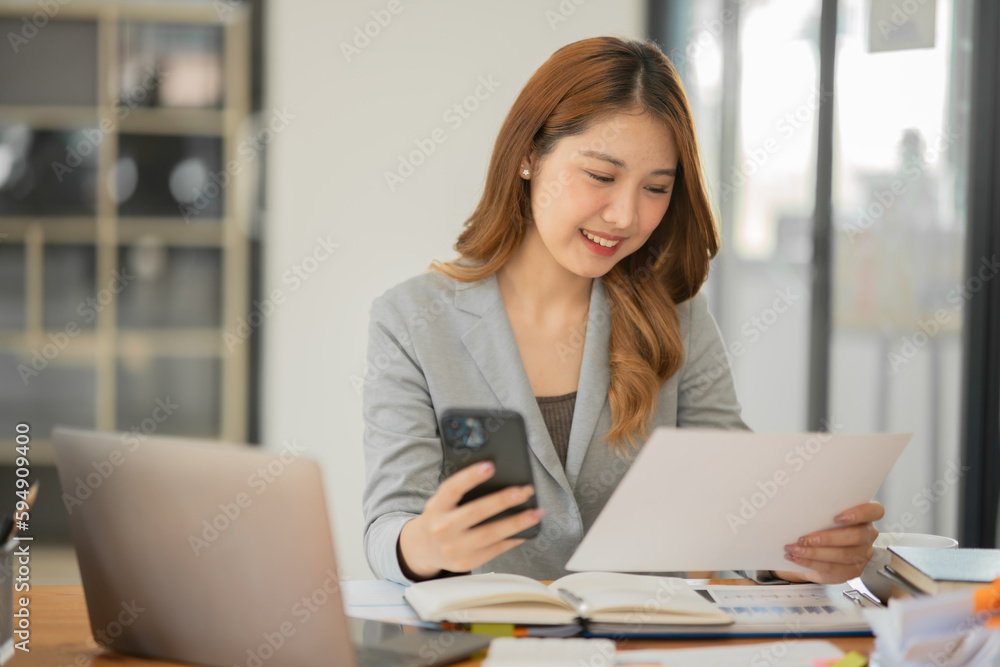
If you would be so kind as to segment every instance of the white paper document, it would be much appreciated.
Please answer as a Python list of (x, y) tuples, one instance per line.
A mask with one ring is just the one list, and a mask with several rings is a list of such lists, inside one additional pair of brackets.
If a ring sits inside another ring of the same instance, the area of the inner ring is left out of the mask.
[(524, 665), (531, 665), (535, 667), (579, 667), (583, 665), (613, 665), (616, 648), (614, 641), (607, 639), (559, 638), (529, 638), (499, 637), (492, 640), (487, 657), (482, 663), (482, 667), (520, 667)]
[(406, 587), (391, 581), (379, 580), (350, 580), (342, 582), (342, 594), (346, 614), (350, 617), (434, 628), (438, 628), (439, 624), (422, 622), (403, 597)]
[(693, 570), (748, 569), (806, 571), (785, 558), (784, 546), (812, 532), (837, 527), (832, 519), (848, 508), (870, 501), (913, 434), (844, 435), (821, 433), (785, 434), (658, 428), (649, 438), (566, 566), (571, 571), (671, 572)]
[(792, 642), (786, 641), (738, 646), (718, 646), (689, 649), (662, 649), (618, 651), (615, 664), (620, 667), (658, 665), (669, 667), (730, 667), (737, 666), (798, 667), (815, 664), (820, 661), (835, 660), (844, 656), (843, 652), (829, 642), (814, 640), (801, 640)]

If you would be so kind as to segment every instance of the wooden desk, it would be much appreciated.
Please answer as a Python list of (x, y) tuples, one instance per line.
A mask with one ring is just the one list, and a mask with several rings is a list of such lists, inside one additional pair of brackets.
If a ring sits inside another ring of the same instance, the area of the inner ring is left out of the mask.
[[(150, 667), (157, 665), (177, 665), (181, 663), (144, 659), (103, 652), (92, 639), (81, 586), (32, 586), (30, 608), (32, 620), (32, 630), (29, 653), (18, 651), (12, 663), (13, 667), (28, 665), (51, 667), (129, 666)], [(618, 645), (630, 648), (688, 648), (716, 644), (762, 643), (776, 640), (756, 639), (727, 639), (719, 640), (627, 640)], [(867, 656), (873, 648), (873, 639), (869, 637), (830, 638), (829, 641), (844, 651), (855, 650)], [(465, 661), (458, 667), (475, 667), (479, 661)], [(724, 583), (714, 579), (711, 583)], [(746, 583), (738, 580), (731, 583)]]

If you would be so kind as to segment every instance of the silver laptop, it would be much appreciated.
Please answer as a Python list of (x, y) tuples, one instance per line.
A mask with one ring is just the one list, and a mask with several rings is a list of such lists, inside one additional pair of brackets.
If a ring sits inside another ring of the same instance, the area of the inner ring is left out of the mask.
[(123, 653), (214, 666), (267, 667), (393, 665), (447, 665), (486, 648), (489, 637), (348, 619), (345, 614), (319, 465), (290, 450), (265, 452), (242, 446), (178, 438), (152, 437), (140, 440), (128, 434), (103, 433), (57, 428), (53, 435), (55, 456), (95, 640), (107, 649)]

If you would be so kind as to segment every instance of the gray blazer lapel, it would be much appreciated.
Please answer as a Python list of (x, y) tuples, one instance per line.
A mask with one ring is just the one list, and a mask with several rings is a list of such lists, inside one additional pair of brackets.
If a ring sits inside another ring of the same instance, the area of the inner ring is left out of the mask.
[[(572, 496), (570, 484), (553, 445), (525, 371), (495, 277), (493, 274), (474, 288), (457, 291), (455, 303), (456, 307), (473, 314), (479, 315), (481, 319), (462, 336), (462, 341), (504, 409), (512, 410), (521, 414), (524, 419), (532, 452), (555, 481)], [(572, 453), (575, 435), (571, 434), (570, 452)], [(578, 415), (571, 426), (575, 434)], [(586, 448), (584, 444), (579, 455), (581, 461)], [(578, 396), (577, 411), (580, 405)]]
[(567, 456), (566, 471), (571, 487), (575, 489), (581, 468), (591, 442), (604, 434), (595, 434), (595, 428), (607, 401), (610, 377), (609, 366), (609, 348), (611, 321), (609, 305), (601, 278), (595, 278), (593, 283), (579, 384), (575, 405)]

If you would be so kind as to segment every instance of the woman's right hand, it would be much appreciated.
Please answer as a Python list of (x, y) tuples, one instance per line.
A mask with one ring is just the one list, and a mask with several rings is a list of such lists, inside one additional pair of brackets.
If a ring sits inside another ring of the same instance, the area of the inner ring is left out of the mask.
[(459, 506), (460, 499), (468, 492), (492, 476), (495, 470), (494, 465), (488, 461), (466, 467), (444, 480), (426, 504), (423, 513), (403, 525), (397, 547), (400, 564), (407, 577), (416, 580), (432, 578), (444, 570), (455, 572), (466, 572), (523, 543), (524, 539), (511, 537), (539, 522), (544, 513), (543, 509), (528, 509), (515, 515), (480, 525), (476, 525), (504, 510), (521, 504), (535, 492), (531, 486), (512, 486)]

